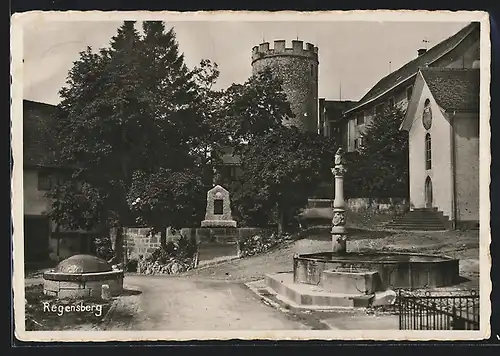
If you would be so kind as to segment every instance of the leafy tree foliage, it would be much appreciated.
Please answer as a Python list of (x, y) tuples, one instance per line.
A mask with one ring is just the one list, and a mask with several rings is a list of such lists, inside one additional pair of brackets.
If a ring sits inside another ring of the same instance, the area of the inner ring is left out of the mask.
[(329, 171), (336, 147), (334, 143), (328, 139), (313, 133), (303, 133), (294, 128), (283, 127), (256, 138), (252, 145), (247, 145), (242, 151), (242, 180), (236, 184), (234, 198), (240, 217), (252, 225), (262, 226), (275, 223), (272, 213), (276, 211), (279, 235), (294, 220), (300, 210), (307, 205), (307, 201), (317, 185), (321, 183)]
[(274, 77), (270, 69), (266, 69), (252, 76), (242, 85), (234, 84), (225, 91), (220, 101), (221, 112), (218, 117), (219, 121), (214, 125), (234, 148), (238, 149), (250, 143), (255, 139), (265, 134), (281, 127), (283, 119), (294, 117), (280, 81)]
[[(80, 56), (68, 74), (67, 85), (59, 92), (62, 99), (53, 134), (54, 142), (58, 142), (60, 165), (75, 168), (71, 181), (58, 185), (49, 193), (54, 199), (52, 216), (59, 224), (75, 228), (93, 229), (104, 226), (117, 228), (116, 249), (116, 258), (121, 261), (122, 227), (134, 221), (137, 210), (130, 211), (131, 186), (137, 191), (155, 190), (150, 179), (146, 183), (140, 174), (151, 174), (163, 184), (161, 167), (169, 172), (182, 172), (196, 165), (197, 157), (192, 148), (200, 135), (202, 119), (198, 114), (198, 87), (191, 72), (185, 66), (183, 56), (179, 53), (173, 29), (166, 31), (163, 23), (156, 21), (143, 22), (143, 37), (135, 28), (135, 21), (125, 21), (111, 41), (110, 46), (94, 53), (89, 46)], [(83, 185), (83, 190), (74, 187)], [(147, 184), (140, 189), (141, 182)]]
[(369, 123), (365, 134), (364, 143), (360, 151), (347, 157), (346, 188), (346, 196), (351, 197), (371, 197), (375, 198), (386, 197), (408, 197), (408, 133), (399, 129), (405, 113), (397, 107), (389, 108), (377, 116)]
[(174, 171), (169, 169), (161, 168), (156, 173), (148, 174), (142, 172), (136, 172), (128, 196), (129, 205), (137, 216), (137, 223), (151, 227), (156, 231), (160, 232), (162, 247), (166, 247), (166, 228), (170, 226), (176, 228), (192, 226), (202, 220), (205, 210), (205, 203), (206, 187), (201, 170), (189, 169), (181, 171)]

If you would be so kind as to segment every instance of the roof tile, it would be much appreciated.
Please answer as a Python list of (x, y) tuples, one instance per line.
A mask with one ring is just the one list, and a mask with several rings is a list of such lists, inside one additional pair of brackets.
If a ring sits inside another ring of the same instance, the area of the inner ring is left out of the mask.
[(461, 69), (439, 68), (422, 68), (421, 72), (433, 96), (440, 107), (446, 110), (479, 110), (479, 96), (480, 80), (479, 69)]

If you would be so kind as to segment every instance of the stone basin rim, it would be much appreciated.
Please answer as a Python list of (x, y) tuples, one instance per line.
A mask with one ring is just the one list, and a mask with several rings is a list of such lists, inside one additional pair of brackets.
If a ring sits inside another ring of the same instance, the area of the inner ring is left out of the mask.
[[(454, 262), (458, 262), (459, 259), (444, 255), (439, 255), (416, 253), (394, 252), (371, 252), (363, 253), (349, 252), (344, 255), (340, 254), (335, 255), (331, 259), (316, 257), (310, 257), (312, 256), (324, 253), (329, 254), (333, 252), (325, 251), (321, 252), (302, 254), (298, 254), (294, 255), (293, 259), (326, 262), (364, 263), (385, 264), (399, 264), (403, 263), (420, 264), (437, 263)], [(370, 255), (374, 257), (379, 256), (410, 256), (421, 257), (436, 258), (432, 261), (412, 261), (390, 260), (380, 260), (370, 259)], [(352, 260), (344, 257), (347, 255), (356, 255), (365, 257), (364, 259)]]
[(116, 279), (123, 278), (124, 274), (124, 270), (111, 270), (113, 271), (98, 272), (94, 272), (86, 273), (88, 272), (78, 273), (54, 272), (47, 271), (43, 275), (43, 279), (47, 280), (62, 281), (73, 281), (78, 280), (82, 281), (89, 280), (99, 280)]

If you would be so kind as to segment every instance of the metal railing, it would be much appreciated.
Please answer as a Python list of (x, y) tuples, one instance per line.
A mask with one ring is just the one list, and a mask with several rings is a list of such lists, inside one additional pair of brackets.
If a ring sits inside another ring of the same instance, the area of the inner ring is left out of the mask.
[(429, 292), (424, 293), (423, 295), (411, 294), (401, 291), (398, 293), (397, 304), (399, 319), (399, 330), (479, 330), (479, 296), (474, 290), (470, 294), (452, 295), (433, 295)]

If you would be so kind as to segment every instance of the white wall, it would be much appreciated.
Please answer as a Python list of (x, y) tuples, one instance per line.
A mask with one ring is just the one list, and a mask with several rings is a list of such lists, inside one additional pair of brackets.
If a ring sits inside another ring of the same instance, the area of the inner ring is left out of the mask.
[(457, 219), (460, 221), (479, 221), (479, 115), (472, 113), (458, 113), (453, 118), (453, 123), (455, 131), (456, 169), (456, 179)]
[[(422, 89), (416, 88), (415, 95), (419, 95), (418, 105), (409, 134), (409, 167), (410, 175), (409, 179), (410, 183), (410, 203), (413, 208), (421, 208), (425, 207), (425, 182), (428, 175), (431, 178), (433, 191), (433, 207), (436, 207), (446, 215), (451, 218), (453, 213), (452, 204), (451, 146), (450, 133), (450, 124), (443, 115), (427, 87), (422, 80), (417, 80), (416, 85), (423, 85)], [(430, 129), (426, 131), (422, 123), (422, 115), (425, 100), (429, 98), (433, 117), (432, 125)], [(432, 166), (430, 170), (425, 170), (425, 138), (426, 132), (430, 132), (431, 138), (431, 146), (432, 152), (431, 156)]]

